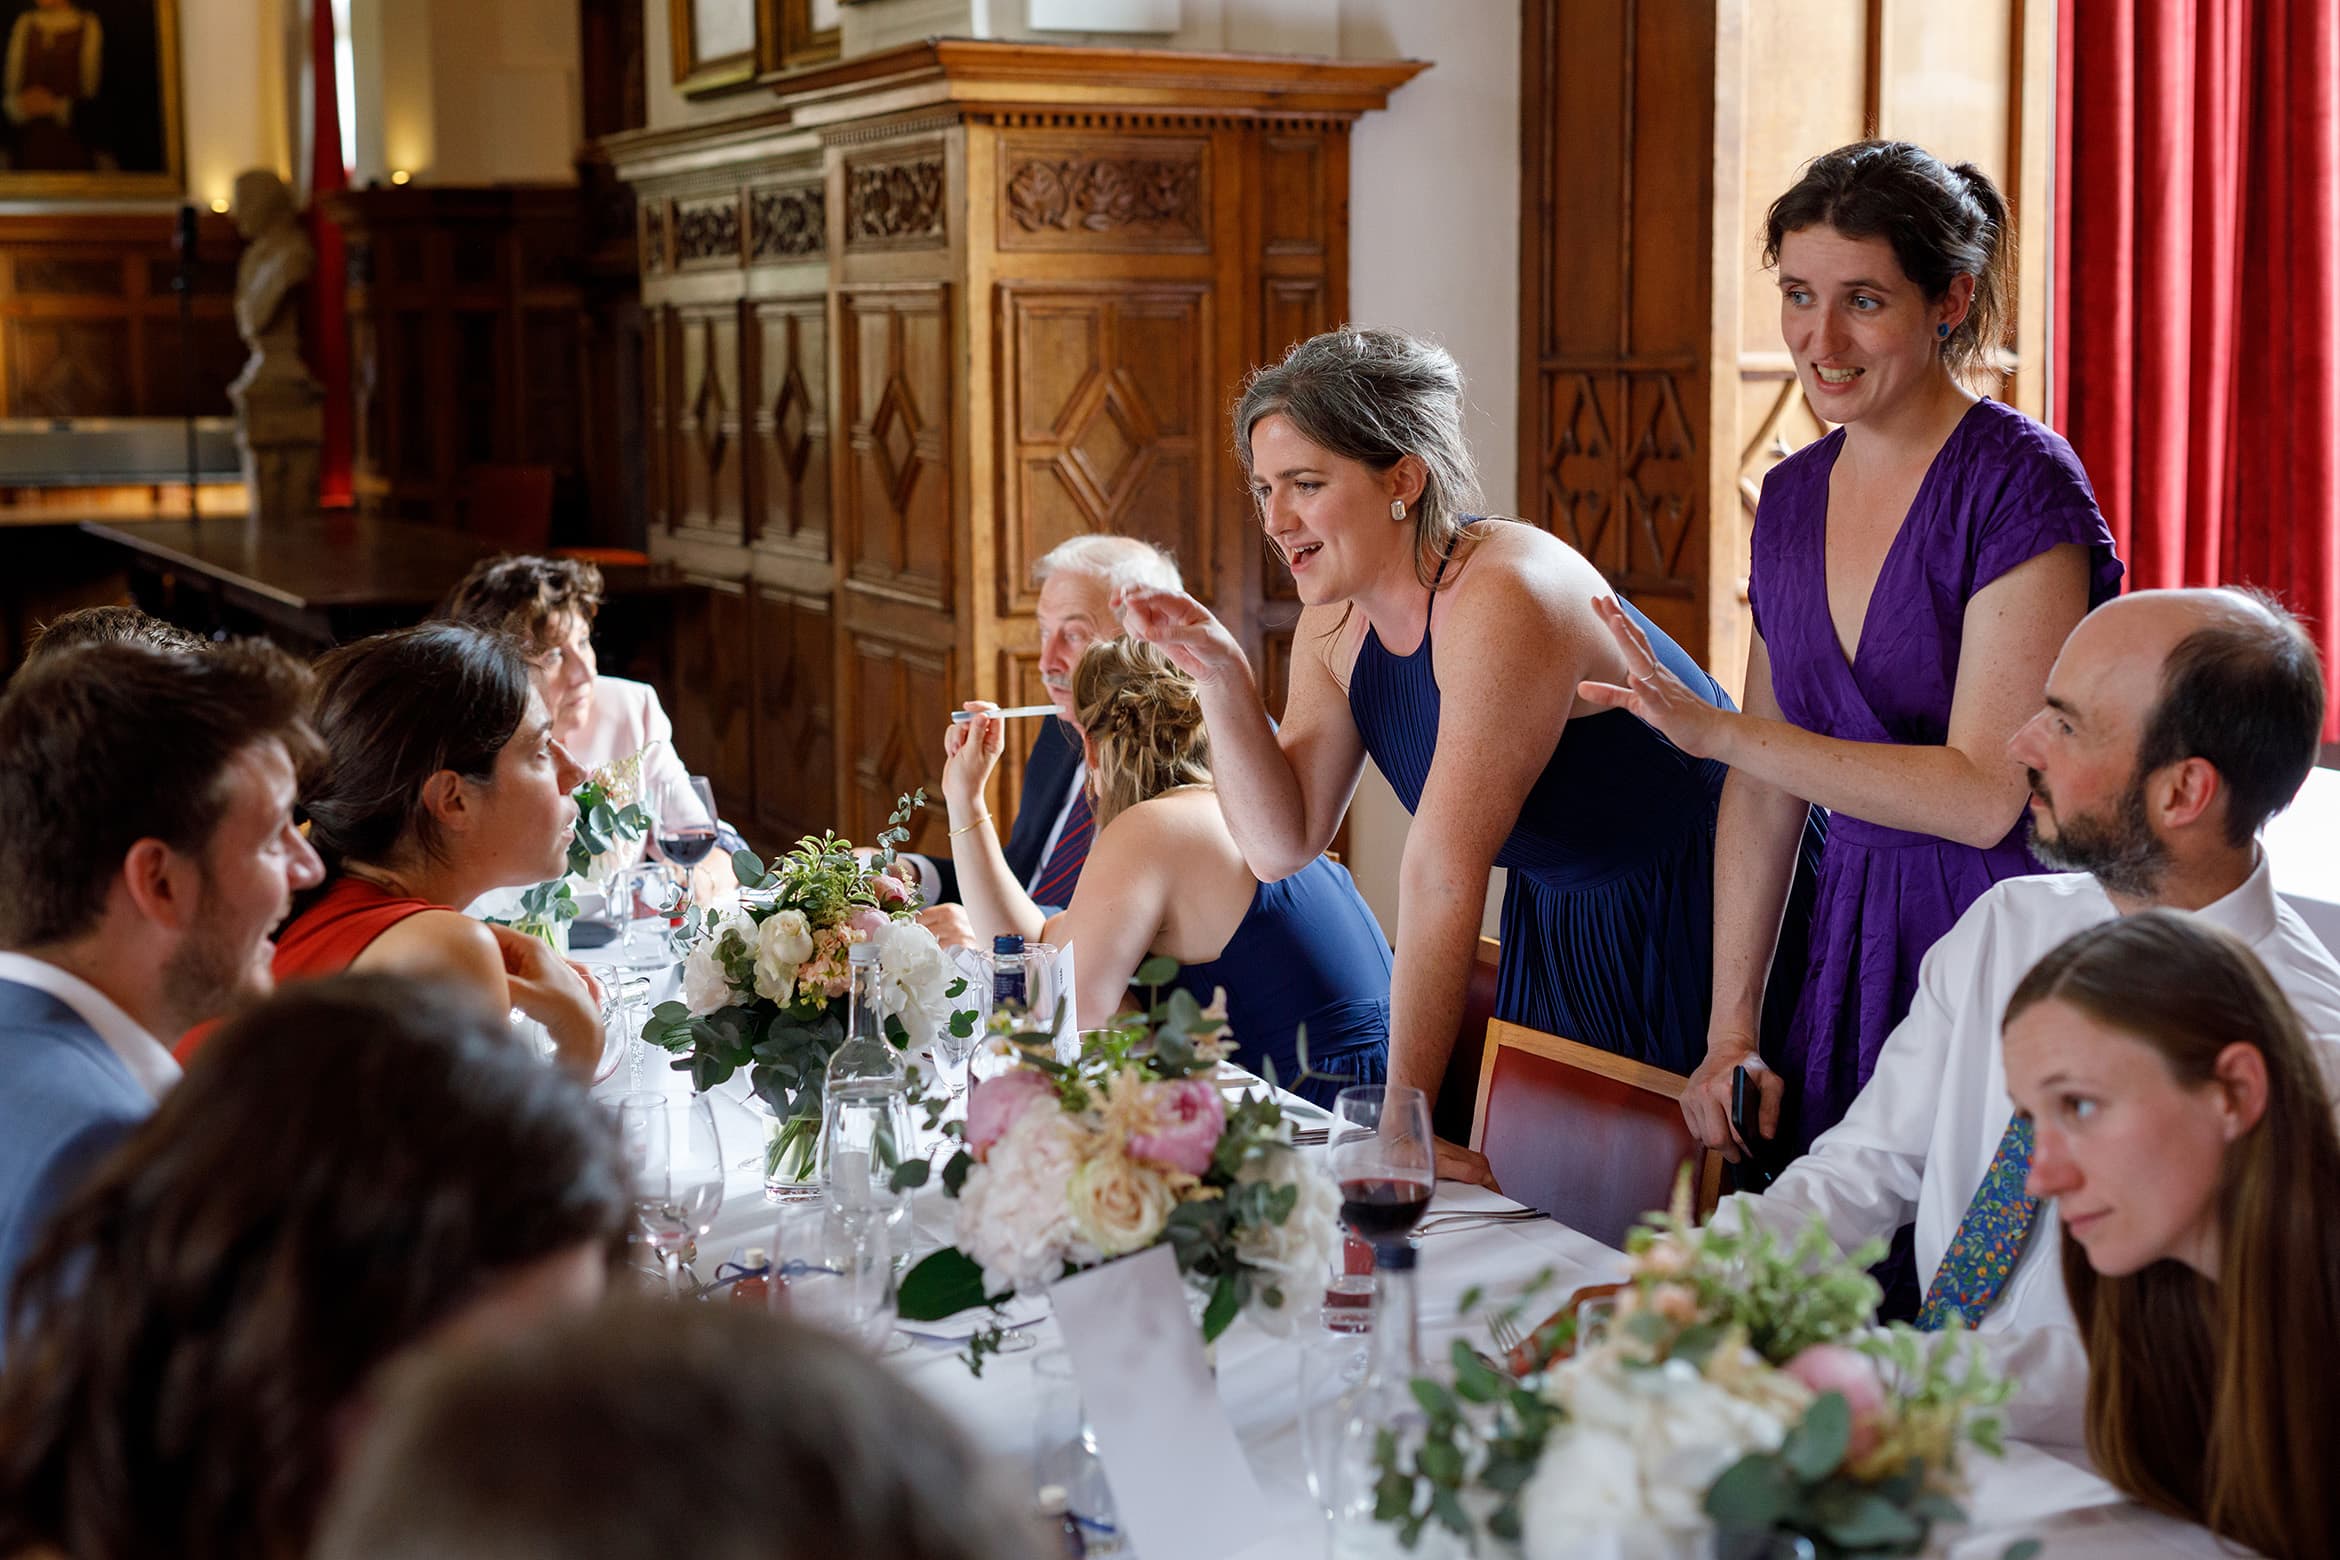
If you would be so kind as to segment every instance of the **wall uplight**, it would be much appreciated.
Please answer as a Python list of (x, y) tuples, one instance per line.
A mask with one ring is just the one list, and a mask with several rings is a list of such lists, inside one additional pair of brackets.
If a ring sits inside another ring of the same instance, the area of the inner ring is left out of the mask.
[(210, 211), (219, 214), (226, 214), (230, 209), (230, 201), (225, 198), (214, 198), (210, 203)]
[(402, 186), (407, 185), (411, 179), (411, 173), (405, 169), (396, 169), (391, 172), (390, 179), (393, 185)]

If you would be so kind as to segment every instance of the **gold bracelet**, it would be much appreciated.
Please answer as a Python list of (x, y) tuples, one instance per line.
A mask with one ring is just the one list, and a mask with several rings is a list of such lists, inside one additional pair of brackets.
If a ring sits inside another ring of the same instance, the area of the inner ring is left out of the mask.
[(986, 811), (967, 824), (949, 831), (949, 837), (954, 838), (984, 824), (992, 821), (990, 814)]

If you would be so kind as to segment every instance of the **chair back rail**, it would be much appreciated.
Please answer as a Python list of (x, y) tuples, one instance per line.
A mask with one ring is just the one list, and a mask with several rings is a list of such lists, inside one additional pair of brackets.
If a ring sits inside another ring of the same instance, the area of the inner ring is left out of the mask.
[(1711, 1211), (1720, 1191), (1722, 1160), (1692, 1137), (1678, 1103), (1688, 1079), (1625, 1057), (1499, 1019), (1487, 1024), (1470, 1146), (1486, 1155), (1505, 1193), (1602, 1242), (1618, 1247), (1643, 1213), (1667, 1206), (1680, 1166), (1694, 1161), (1695, 1211), (1701, 1220)]

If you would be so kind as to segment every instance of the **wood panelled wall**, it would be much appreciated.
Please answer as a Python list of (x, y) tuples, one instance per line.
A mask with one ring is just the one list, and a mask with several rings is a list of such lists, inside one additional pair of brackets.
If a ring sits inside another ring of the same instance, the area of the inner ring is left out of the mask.
[(541, 465), (553, 473), (556, 510), (572, 536), (589, 502), (584, 481), (587, 384), (586, 197), (577, 187), (430, 187), (417, 185), (346, 191), (328, 198), (328, 212), (346, 236), (355, 495), (361, 511), (382, 517), (445, 526), (462, 526), (469, 471), (479, 465)]
[(1867, 134), (1914, 140), (1951, 162), (1974, 161), (1999, 183), (2013, 208), (2019, 272), (2001, 396), (2035, 415), (2043, 413), (2055, 15), (2048, 0), (1991, 0), (1954, 12), (1905, 0), (1527, 0), (1523, 31), (1521, 485), (1527, 514), (1586, 552), (1646, 612), (1736, 691), (1750, 644), (1745, 589), (1754, 506), (1769, 466), (1825, 429), (1802, 396), (1778, 332), (1776, 290), (1759, 263), (1764, 213), (1809, 158)]
[[(779, 840), (830, 826), (866, 841), (904, 790), (936, 788), (948, 713), (967, 697), (1040, 702), (1033, 564), (1062, 539), (1090, 532), (1138, 534), (1173, 550), (1191, 589), (1226, 618), (1278, 680), (1297, 609), (1281, 570), (1267, 570), (1223, 423), (1245, 372), (1342, 317), (1346, 297), (1348, 126), (1420, 68), (942, 41), (918, 45), (790, 77), (774, 111), (713, 126), (611, 137), (605, 151), (639, 194), (648, 480), (653, 552), (678, 560), (709, 588), (678, 648), (677, 745), (713, 767), (727, 809)], [(1022, 744), (1011, 743), (994, 804), (1004, 826), (1019, 784)], [(913, 843), (940, 848), (945, 825), (936, 795)]]
[[(175, 212), (147, 213), (37, 213), (0, 215), (0, 418), (183, 416), (186, 378), (175, 276)], [(247, 356), (233, 321), (234, 276), (241, 243), (229, 218), (206, 214), (200, 222), (191, 338), (196, 415), (228, 416), (227, 388)]]

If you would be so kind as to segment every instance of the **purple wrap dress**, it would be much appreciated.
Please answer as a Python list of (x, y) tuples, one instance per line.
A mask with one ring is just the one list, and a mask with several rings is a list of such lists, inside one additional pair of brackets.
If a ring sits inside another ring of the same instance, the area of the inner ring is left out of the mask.
[[(2077, 544), (2089, 549), (2089, 607), (2116, 595), (2123, 570), (2083, 469), (2065, 439), (2008, 406), (1983, 399), (1969, 409), (1929, 468), (1882, 565), (1851, 662), (1843, 654), (1829, 609), (1825, 554), (1829, 477), (1845, 436), (1840, 428), (1781, 461), (1765, 479), (1752, 538), (1750, 605), (1768, 654), (1775, 698), (1787, 721), (1820, 735), (1854, 742), (1941, 745), (1947, 740), (1967, 603), (1997, 578), (2056, 545)], [(2042, 871), (2030, 853), (2020, 815), (2002, 840), (1982, 848), (1868, 822), (1839, 811), (1832, 815), (1821, 864), (1803, 982), (1780, 1054), (1771, 1058), (1790, 1085), (1792, 1132), (1799, 1150), (1841, 1117), (1872, 1071), (1880, 1046), (1909, 1009), (1924, 953), (1985, 890), (2002, 878)]]

